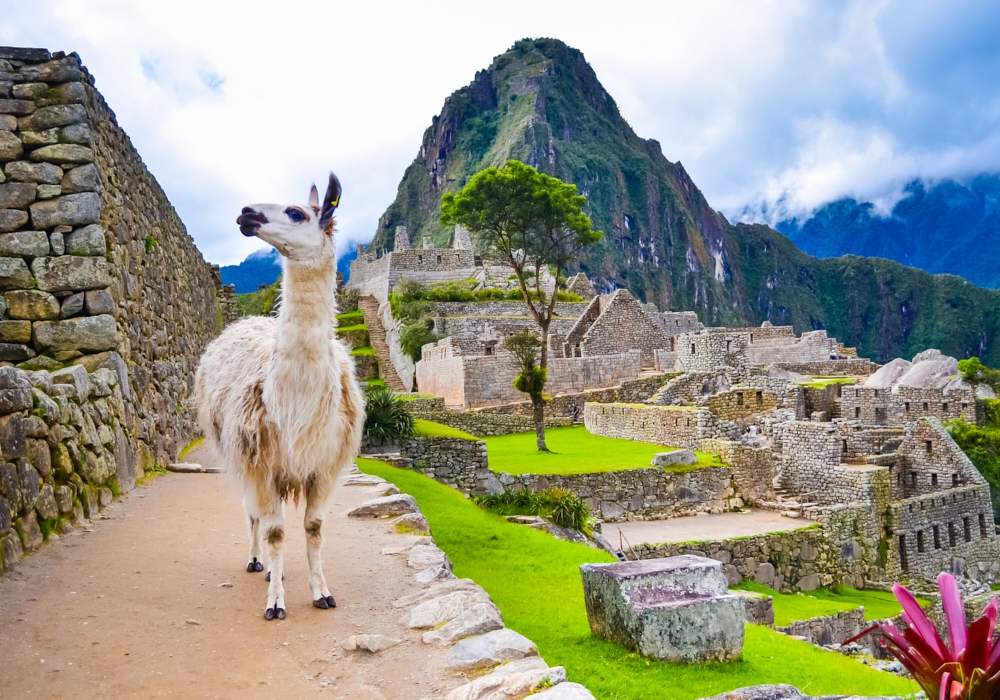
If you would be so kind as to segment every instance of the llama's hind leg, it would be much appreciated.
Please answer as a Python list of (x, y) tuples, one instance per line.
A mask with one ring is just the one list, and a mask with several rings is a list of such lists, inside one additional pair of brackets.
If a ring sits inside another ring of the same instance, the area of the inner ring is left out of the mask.
[(314, 608), (327, 609), (336, 607), (336, 602), (329, 590), (323, 573), (321, 559), (321, 548), (323, 540), (322, 527), (324, 520), (324, 513), (330, 490), (329, 486), (325, 484), (312, 483), (308, 489), (306, 495), (306, 508), (304, 521), (306, 536), (306, 544), (309, 569), (309, 578)]
[(260, 519), (257, 511), (245, 503), (245, 508), (248, 522), (248, 526), (250, 541), (249, 558), (247, 566), (247, 572), (253, 573), (263, 571), (263, 551), (260, 533)]
[(279, 619), (284, 619), (286, 615), (283, 582), (283, 560), (285, 525), (283, 503), (276, 498), (274, 503), (271, 507), (262, 510), (260, 521), (260, 528), (268, 547), (268, 557), (269, 583), (267, 601), (264, 616), (266, 620)]

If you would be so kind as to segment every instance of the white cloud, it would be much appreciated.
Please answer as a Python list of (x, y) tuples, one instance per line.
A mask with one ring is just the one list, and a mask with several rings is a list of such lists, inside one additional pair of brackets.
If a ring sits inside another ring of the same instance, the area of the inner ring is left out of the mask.
[(346, 188), (339, 219), (342, 244), (369, 240), (405, 169), (417, 152), (422, 133), (447, 97), (520, 37), (553, 35), (582, 50), (639, 135), (660, 141), (669, 160), (682, 160), (712, 204), (732, 214), (751, 201), (760, 209), (802, 211), (841, 195), (883, 196), (914, 176), (944, 177), (1000, 168), (997, 50), (987, 31), (993, 11), (984, 3), (868, 2), (633, 2), (609, 8), (606, 2), (539, 3), (514, 0), (502, 6), (454, 2), (423, 3), (219, 2), (211, 0), (139, 3), (122, 0), (37, 0), (3, 6), (0, 43), (78, 52), (97, 80), (97, 84), (209, 260), (235, 263), (260, 244), (239, 235), (233, 219), (244, 204), (260, 201), (298, 201), (334, 167)]

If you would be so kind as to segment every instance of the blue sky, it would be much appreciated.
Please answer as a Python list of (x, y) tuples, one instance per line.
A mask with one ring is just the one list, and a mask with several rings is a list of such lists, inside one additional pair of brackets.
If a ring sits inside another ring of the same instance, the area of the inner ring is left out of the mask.
[(339, 218), (341, 245), (369, 240), (427, 126), (447, 96), (519, 38), (552, 35), (582, 50), (638, 135), (659, 140), (668, 159), (682, 161), (713, 205), (732, 219), (774, 221), (789, 215), (803, 215), (830, 200), (851, 195), (891, 208), (905, 183), (917, 177), (932, 181), (1000, 170), (1000, 3), (900, 1), (868, 2), (584, 2), (424, 3), (264, 2), (73, 0), (0, 1), (0, 44), (78, 51), (100, 89), (209, 260), (225, 264), (238, 261), (261, 244), (241, 237), (233, 221), (243, 205), (260, 201), (301, 202), (332, 167), (342, 179), (345, 192)]

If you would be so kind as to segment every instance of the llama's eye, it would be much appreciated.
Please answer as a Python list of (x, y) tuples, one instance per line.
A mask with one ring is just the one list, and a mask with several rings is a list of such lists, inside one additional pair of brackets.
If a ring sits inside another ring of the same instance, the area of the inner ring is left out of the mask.
[(300, 210), (293, 208), (288, 208), (284, 212), (289, 219), (294, 223), (299, 223), (305, 220), (305, 216)]

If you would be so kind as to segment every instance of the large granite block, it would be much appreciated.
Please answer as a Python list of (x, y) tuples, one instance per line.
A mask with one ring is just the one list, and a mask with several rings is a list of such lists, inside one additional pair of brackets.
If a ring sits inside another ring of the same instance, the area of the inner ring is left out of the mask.
[(670, 558), (608, 564), (584, 564), (581, 568), (586, 606), (592, 632), (599, 637), (620, 643), (644, 655), (665, 661), (694, 663), (737, 660), (741, 655), (744, 636), (745, 607), (743, 597), (729, 594), (721, 562), (705, 558), (686, 555)]

